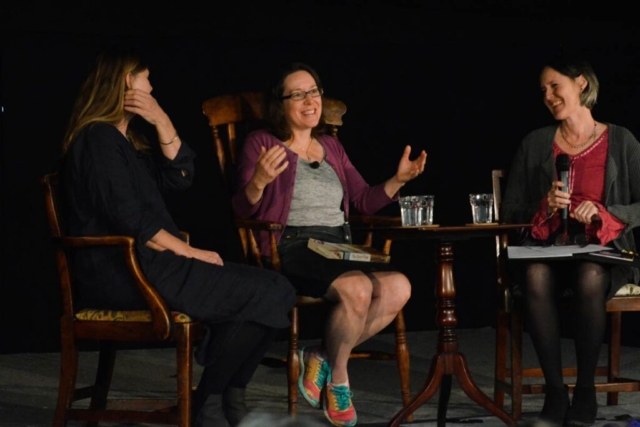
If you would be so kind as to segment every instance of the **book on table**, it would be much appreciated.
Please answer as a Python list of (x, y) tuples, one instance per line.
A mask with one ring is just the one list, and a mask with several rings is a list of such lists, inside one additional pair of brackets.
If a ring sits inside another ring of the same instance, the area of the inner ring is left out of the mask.
[(321, 255), (329, 259), (369, 262), (389, 263), (390, 259), (390, 255), (376, 249), (368, 246), (343, 243), (336, 243), (328, 242), (316, 239), (310, 238), (308, 242), (308, 248)]
[(640, 256), (633, 252), (628, 251), (606, 250), (573, 255), (576, 257), (609, 263), (632, 266), (638, 268), (640, 267)]

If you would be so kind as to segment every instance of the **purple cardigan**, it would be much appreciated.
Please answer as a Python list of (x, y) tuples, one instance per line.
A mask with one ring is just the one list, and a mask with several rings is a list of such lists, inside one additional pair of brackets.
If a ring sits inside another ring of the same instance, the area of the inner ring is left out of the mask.
[[(297, 165), (297, 154), (290, 150), (286, 150), (286, 158), (289, 162), (288, 167), (271, 183), (264, 190), (262, 199), (254, 205), (250, 204), (243, 190), (252, 177), (257, 160), (260, 153), (260, 147), (264, 146), (267, 150), (276, 145), (282, 145), (281, 141), (265, 130), (258, 130), (250, 133), (244, 142), (243, 151), (237, 170), (237, 184), (236, 191), (232, 198), (232, 204), (235, 215), (241, 218), (248, 218), (264, 220), (286, 224), (292, 199)], [(384, 183), (370, 187), (350, 161), (341, 143), (336, 139), (325, 134), (317, 139), (323, 147), (326, 154), (325, 160), (335, 171), (342, 185), (344, 191), (343, 204), (344, 211), (348, 218), (350, 205), (362, 214), (373, 214), (385, 206), (398, 199), (397, 193), (393, 198), (389, 198), (384, 190)], [(270, 252), (268, 239), (266, 233), (260, 233), (256, 237), (263, 255), (269, 256)], [(277, 233), (276, 238), (278, 242), (282, 233)]]

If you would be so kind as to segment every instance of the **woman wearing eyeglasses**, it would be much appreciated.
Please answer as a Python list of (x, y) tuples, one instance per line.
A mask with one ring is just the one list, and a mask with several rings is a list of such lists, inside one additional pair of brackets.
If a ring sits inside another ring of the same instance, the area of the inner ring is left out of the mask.
[[(387, 326), (407, 302), (411, 293), (410, 283), (404, 275), (381, 264), (326, 259), (307, 248), (308, 238), (344, 243), (348, 238), (345, 225), (351, 206), (365, 214), (371, 214), (398, 199), (398, 192), (403, 185), (423, 172), (427, 155), (423, 150), (415, 160), (410, 160), (411, 147), (407, 146), (399, 162), (396, 174), (383, 183), (371, 187), (353, 166), (339, 141), (324, 133), (322, 86), (318, 74), (306, 64), (293, 63), (283, 70), (265, 95), (268, 128), (252, 132), (246, 139), (238, 169), (238, 187), (233, 199), (234, 210), (237, 216), (278, 222), (287, 225), (278, 238), (278, 252), (281, 259), (282, 271), (292, 282), (300, 295), (322, 297), (334, 303), (326, 321), (324, 338), (321, 346), (300, 349), (301, 372), (299, 384), (300, 391), (311, 406), (319, 408), (322, 400), (324, 412), (329, 421), (338, 426), (352, 426), (356, 424), (356, 412), (352, 404), (347, 365), (351, 350)], [(269, 242), (264, 238), (259, 241), (263, 255), (270, 257)]]

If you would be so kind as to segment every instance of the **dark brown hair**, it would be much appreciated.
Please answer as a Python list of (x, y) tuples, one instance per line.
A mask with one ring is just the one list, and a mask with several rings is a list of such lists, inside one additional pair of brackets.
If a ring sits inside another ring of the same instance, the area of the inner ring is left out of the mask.
[[(292, 134), (284, 115), (284, 108), (282, 96), (284, 95), (284, 82), (289, 75), (299, 71), (306, 71), (312, 76), (318, 88), (322, 89), (322, 85), (319, 76), (315, 70), (307, 64), (300, 62), (293, 62), (279, 69), (265, 93), (264, 99), (265, 103), (265, 121), (270, 131), (281, 141), (286, 141), (291, 138)], [(317, 137), (325, 132), (326, 123), (323, 110), (318, 124), (311, 132), (312, 137)]]

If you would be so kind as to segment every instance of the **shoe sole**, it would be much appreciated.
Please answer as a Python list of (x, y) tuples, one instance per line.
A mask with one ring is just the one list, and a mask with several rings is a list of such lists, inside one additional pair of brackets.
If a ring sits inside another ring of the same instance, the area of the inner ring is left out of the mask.
[(323, 395), (327, 393), (326, 388), (321, 395), (323, 403), (322, 406), (323, 412), (327, 420), (333, 425), (339, 427), (352, 427), (356, 426), (357, 422), (357, 414), (356, 417), (351, 423), (347, 424), (336, 422), (330, 417), (326, 407), (327, 398)]
[(586, 427), (591, 426), (595, 424), (595, 420), (592, 422), (586, 422), (574, 420), (567, 420), (564, 425), (566, 426), (579, 427)]
[(333, 425), (339, 427), (352, 427), (356, 426), (357, 422), (357, 420), (351, 424), (345, 424), (334, 422), (328, 414), (326, 410), (325, 409), (324, 413), (327, 420)]
[(321, 408), (320, 399), (315, 403), (307, 394), (303, 383), (305, 371), (304, 354), (304, 348), (298, 350), (299, 364), (299, 369), (298, 388), (301, 394), (311, 407), (318, 409)]

